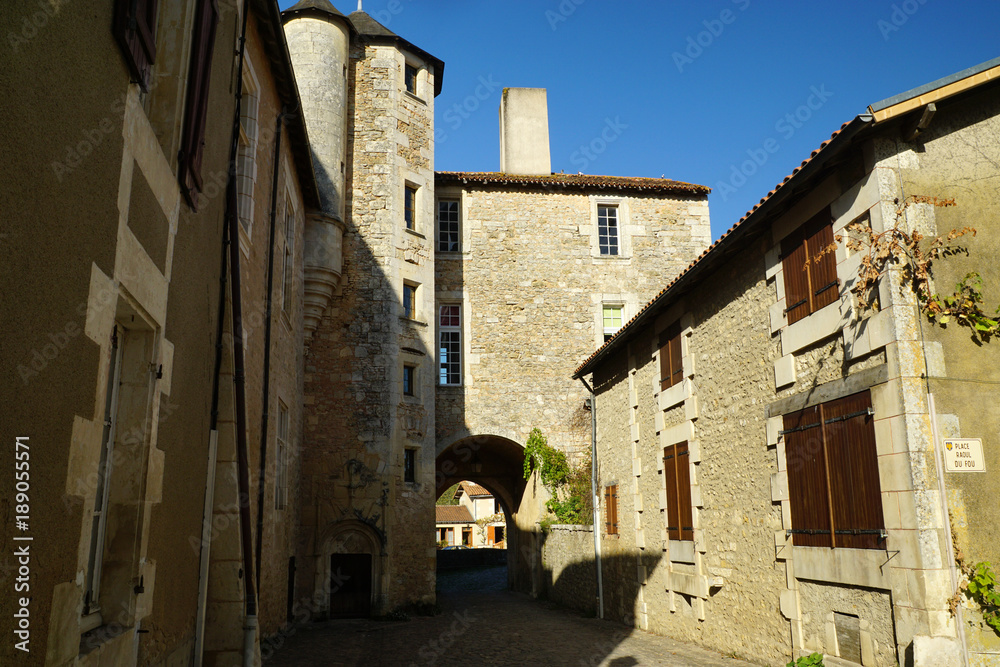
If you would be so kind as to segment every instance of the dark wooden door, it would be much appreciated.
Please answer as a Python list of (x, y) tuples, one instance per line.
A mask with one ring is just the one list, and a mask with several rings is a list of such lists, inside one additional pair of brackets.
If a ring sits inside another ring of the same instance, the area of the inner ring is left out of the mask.
[(370, 616), (372, 591), (372, 556), (368, 554), (331, 554), (330, 600), (330, 617), (335, 618), (361, 618)]

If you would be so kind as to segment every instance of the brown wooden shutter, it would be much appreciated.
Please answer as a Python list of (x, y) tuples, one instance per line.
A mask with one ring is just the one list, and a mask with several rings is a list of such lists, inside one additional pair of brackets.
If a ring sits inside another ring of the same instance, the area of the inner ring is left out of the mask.
[(677, 471), (676, 477), (677, 481), (677, 499), (680, 540), (693, 540), (693, 519), (691, 497), (690, 470), (690, 460), (688, 444), (686, 441), (674, 446), (676, 454), (675, 458)]
[(138, 83), (143, 91), (148, 91), (151, 69), (156, 57), (156, 46), (155, 41), (158, 0), (116, 0), (114, 13), (113, 33), (121, 48), (123, 56), (129, 69), (133, 82)]
[(675, 540), (681, 540), (681, 527), (680, 510), (677, 495), (677, 466), (676, 445), (664, 448), (664, 476), (667, 500), (667, 508), (666, 506), (668, 539)]
[(793, 544), (800, 546), (821, 546), (832, 547), (831, 518), (828, 494), (828, 478), (819, 405), (784, 416), (786, 463), (793, 535)]
[(671, 387), (683, 381), (683, 367), (681, 351), (681, 336), (679, 326), (674, 335), (670, 341), (671, 380)]
[(659, 342), (660, 348), (660, 373), (661, 377), (660, 390), (664, 390), (682, 381), (683, 377), (683, 368), (681, 352), (681, 332), (679, 324), (674, 324), (660, 334)]
[(782, 241), (783, 274), (785, 289), (785, 311), (790, 325), (810, 314), (811, 301), (810, 297), (809, 275), (805, 265), (807, 254), (801, 230), (798, 230)]
[(814, 217), (807, 225), (805, 232), (805, 245), (810, 261), (809, 269), (811, 288), (812, 312), (815, 312), (839, 299), (839, 283), (836, 271), (836, 256), (834, 252), (828, 252), (817, 260), (817, 255), (834, 242), (830, 209), (826, 208)]
[(611, 493), (609, 487), (605, 487), (604, 500), (605, 528), (605, 534), (611, 534), (612, 525), (611, 510)]
[(619, 533), (618, 526), (618, 506), (617, 485), (609, 486), (610, 500), (609, 504), (611, 519), (611, 529), (610, 534), (616, 535)]
[(495, 526), (488, 526), (487, 532), (488, 538), (488, 544), (495, 544)]
[(867, 413), (871, 406), (870, 395), (867, 391), (823, 404), (823, 413), (827, 454), (830, 465), (830, 492), (835, 532), (834, 540), (837, 547), (877, 549), (884, 547), (879, 532), (885, 528), (872, 416)]
[(195, 17), (185, 114), (185, 122), (181, 145), (178, 176), (186, 199), (195, 211), (198, 207), (198, 196), (202, 189), (202, 177), (201, 172), (204, 146), (211, 67), (217, 25), (219, 17), (218, 0), (199, 0)]

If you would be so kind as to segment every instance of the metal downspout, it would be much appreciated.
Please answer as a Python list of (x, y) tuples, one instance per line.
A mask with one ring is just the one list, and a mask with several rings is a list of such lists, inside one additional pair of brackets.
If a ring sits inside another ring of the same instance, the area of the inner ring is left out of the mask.
[(257, 528), (255, 550), (255, 572), (257, 581), (261, 582), (262, 540), (264, 525), (264, 511), (270, 395), (269, 385), (270, 379), (270, 363), (273, 295), (273, 279), (276, 217), (282, 128), (285, 111), (284, 107), (276, 120), (276, 136), (274, 149), (272, 189), (271, 196), (267, 281), (262, 392), (262, 413), (260, 437), (259, 468), (257, 494)]
[(595, 563), (598, 609), (598, 618), (603, 619), (603, 589), (600, 532), (599, 527), (599, 499), (597, 487), (597, 454), (596, 431), (596, 396), (594, 391), (582, 376), (581, 381), (590, 394), (590, 403), (592, 419), (592, 468), (591, 472), (592, 482), (593, 529), (595, 554)]

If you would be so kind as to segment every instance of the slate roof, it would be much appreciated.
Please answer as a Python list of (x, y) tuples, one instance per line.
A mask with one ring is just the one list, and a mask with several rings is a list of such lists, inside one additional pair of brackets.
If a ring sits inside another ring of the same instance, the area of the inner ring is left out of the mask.
[(438, 171), (435, 176), (438, 184), (458, 184), (477, 183), (485, 185), (489, 184), (553, 188), (565, 188), (583, 190), (602, 189), (678, 193), (706, 195), (712, 191), (709, 187), (670, 179), (638, 177), (627, 177), (575, 174), (519, 175), (500, 172), (458, 172)]
[(436, 505), (436, 523), (473, 523), (473, 518), (467, 507), (460, 505)]
[(301, 0), (293, 6), (285, 10), (281, 14), (290, 13), (303, 13), (307, 12), (328, 14), (339, 17), (345, 16), (338, 10), (327, 0)]
[(354, 11), (347, 17), (354, 29), (362, 38), (375, 43), (390, 43), (402, 49), (409, 51), (424, 60), (432, 64), (434, 68), (435, 97), (441, 93), (443, 82), (444, 62), (408, 41), (394, 33), (363, 11)]

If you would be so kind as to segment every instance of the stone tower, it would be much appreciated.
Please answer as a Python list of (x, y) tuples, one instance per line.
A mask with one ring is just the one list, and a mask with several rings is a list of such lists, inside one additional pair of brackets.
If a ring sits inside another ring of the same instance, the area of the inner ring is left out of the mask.
[[(322, 193), (323, 214), (310, 221), (306, 242), (307, 326), (314, 325), (306, 366), (301, 545), (302, 562), (296, 584), (299, 596), (314, 596), (333, 615), (366, 615), (434, 599), (434, 392), (433, 143), (434, 96), (440, 91), (442, 62), (394, 34), (362, 11), (345, 16), (325, 0), (304, 0), (282, 14)], [(332, 261), (339, 254), (341, 229), (343, 264)]]

